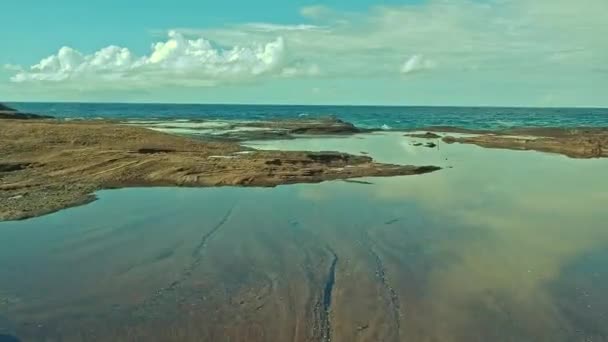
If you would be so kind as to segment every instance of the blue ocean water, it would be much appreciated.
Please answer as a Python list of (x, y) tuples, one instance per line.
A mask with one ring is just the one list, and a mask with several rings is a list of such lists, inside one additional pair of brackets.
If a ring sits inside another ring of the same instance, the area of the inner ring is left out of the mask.
[(123, 120), (133, 119), (160, 120), (185, 119), (194, 120), (211, 119), (256, 120), (275, 118), (319, 117), (332, 116), (348, 121), (365, 128), (392, 128), (397, 129), (418, 128), (427, 126), (444, 125), (476, 129), (494, 129), (525, 126), (536, 127), (572, 127), (583, 126), (608, 127), (608, 108), (508, 108), (486, 107), (399, 107), (377, 106), (313, 106), (291, 105), (226, 105), (204, 104), (129, 104), (107, 103), (9, 103), (13, 107), (28, 112), (51, 115), (63, 118), (109, 118)]

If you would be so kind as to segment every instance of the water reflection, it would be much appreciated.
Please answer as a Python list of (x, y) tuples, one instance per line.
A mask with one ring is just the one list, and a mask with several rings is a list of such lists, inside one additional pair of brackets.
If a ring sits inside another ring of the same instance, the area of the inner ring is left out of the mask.
[[(384, 162), (453, 166), (425, 176), (365, 179), (372, 185), (340, 182), (261, 189), (131, 189), (101, 192), (97, 203), (26, 221), (0, 223), (0, 332), (34, 340), (49, 336), (66, 340), (132, 340), (133, 335), (150, 339), (271, 341), (323, 339), (323, 325), (329, 326), (332, 341), (600, 341), (608, 339), (605, 321), (608, 307), (606, 263), (608, 255), (607, 218), (608, 186), (604, 174), (608, 164), (605, 160), (575, 160), (556, 155), (483, 149), (471, 146), (440, 144), (436, 150), (412, 145), (415, 140), (391, 133), (342, 138), (254, 143), (256, 147), (365, 152)], [(329, 280), (333, 281), (328, 316), (321, 309)], [(158, 335), (161, 325), (170, 335)]]

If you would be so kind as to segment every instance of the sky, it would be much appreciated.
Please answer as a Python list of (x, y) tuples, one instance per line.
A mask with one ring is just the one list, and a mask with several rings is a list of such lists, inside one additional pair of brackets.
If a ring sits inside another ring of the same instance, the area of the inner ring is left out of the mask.
[(429, 105), (608, 107), (608, 25), (605, 18), (608, 8), (607, 0), (334, 0), (321, 2), (309, 0), (228, 0), (216, 1), (194, 0), (146, 0), (89, 2), (81, 0), (22, 0), (4, 2), (0, 24), (0, 101), (59, 101), (209, 103)]

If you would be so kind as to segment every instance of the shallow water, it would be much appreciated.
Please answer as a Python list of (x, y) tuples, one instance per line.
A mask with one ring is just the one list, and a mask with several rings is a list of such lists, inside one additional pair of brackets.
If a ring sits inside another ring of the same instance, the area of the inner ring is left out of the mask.
[(395, 132), (338, 138), (251, 142), (258, 148), (338, 150), (354, 153), (368, 153), (381, 162), (441, 165), (447, 168), (429, 175), (365, 179), (370, 185), (337, 181), (314, 185), (284, 186), (272, 189), (217, 188), (203, 189), (148, 188), (101, 191), (96, 203), (25, 221), (0, 223), (0, 333), (28, 340), (65, 340), (308, 341), (608, 341), (608, 228), (607, 160), (573, 160), (559, 155), (484, 149), (473, 146), (440, 144), (438, 149), (411, 146), (416, 140)]

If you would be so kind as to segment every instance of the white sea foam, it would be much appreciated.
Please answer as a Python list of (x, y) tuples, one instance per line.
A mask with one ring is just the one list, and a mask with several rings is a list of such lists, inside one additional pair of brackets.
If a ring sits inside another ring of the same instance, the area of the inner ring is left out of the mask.
[(181, 128), (207, 128), (211, 129), (216, 128), (223, 128), (231, 126), (231, 123), (224, 121), (215, 121), (193, 122), (180, 122), (172, 121), (166, 122), (157, 122), (150, 124), (145, 124), (148, 125), (157, 127), (174, 128), (172, 127)]

